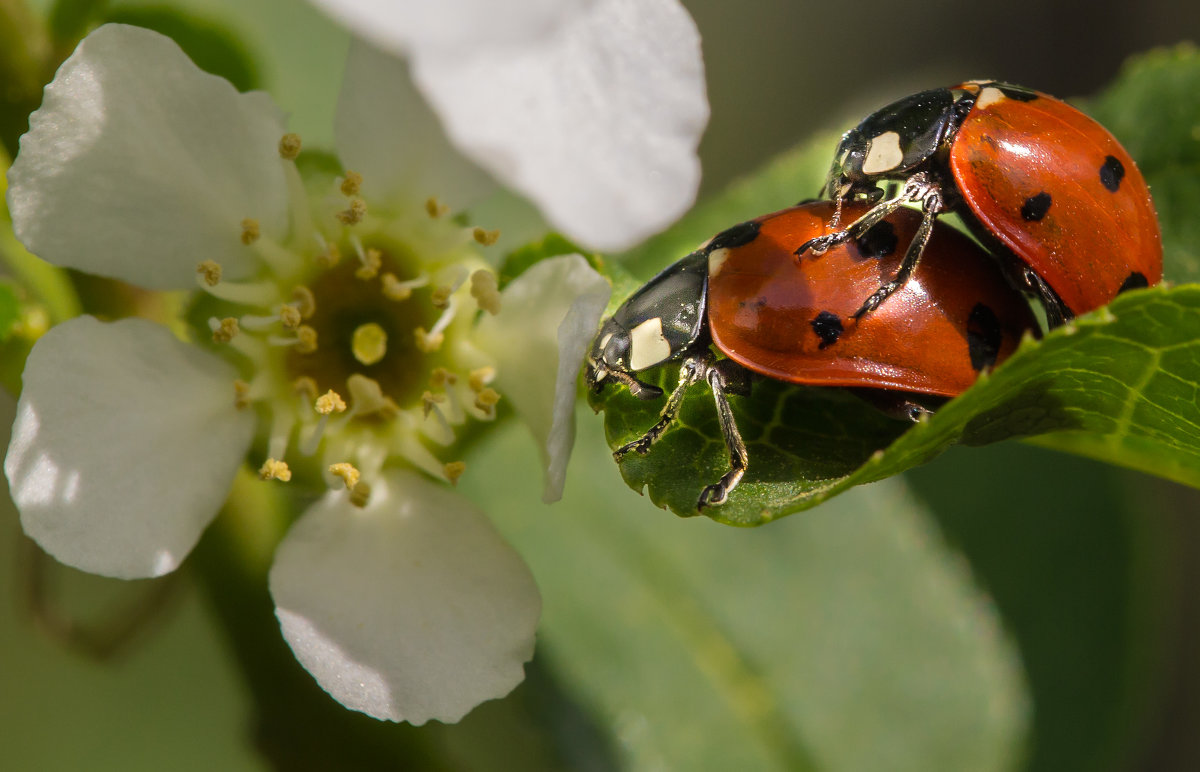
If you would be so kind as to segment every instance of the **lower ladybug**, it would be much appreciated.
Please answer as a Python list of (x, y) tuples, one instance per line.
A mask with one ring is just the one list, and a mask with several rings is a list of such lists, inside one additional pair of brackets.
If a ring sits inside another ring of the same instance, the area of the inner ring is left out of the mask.
[(922, 254), (934, 219), (946, 211), (956, 211), (974, 234), (1000, 258), (1010, 281), (1039, 297), (1052, 325), (1107, 304), (1122, 290), (1156, 284), (1162, 277), (1162, 250), (1159, 225), (1147, 185), (1130, 155), (1105, 128), (1078, 110), (1046, 94), (996, 81), (969, 81), (953, 87), (919, 92), (874, 112), (841, 138), (826, 184), (826, 191), (838, 200), (875, 201), (881, 197), (880, 181), (903, 181), (900, 194), (879, 203), (844, 230), (812, 240), (805, 248), (819, 253), (836, 243), (857, 238), (903, 203), (921, 203), (925, 216), (895, 274), (867, 297), (854, 316), (860, 318), (877, 307), (908, 278)]
[[(912, 420), (924, 412), (907, 395), (953, 397), (968, 388), (982, 371), (1009, 357), (1025, 332), (1037, 333), (1037, 322), (1023, 296), (1008, 285), (995, 263), (975, 242), (946, 225), (933, 226), (921, 263), (885, 306), (859, 320), (852, 315), (864, 295), (897, 270), (903, 253), (897, 246), (910, 242), (924, 224), (920, 214), (907, 208), (889, 212), (853, 241), (835, 244), (824, 256), (797, 259), (797, 247), (835, 230), (836, 204), (818, 200), (733, 226), (663, 271), (627, 299), (603, 325), (587, 357), (587, 385), (599, 391), (607, 381), (617, 381), (643, 400), (660, 397), (663, 390), (639, 381), (636, 374), (669, 361), (682, 360), (679, 383), (667, 399), (659, 420), (643, 436), (614, 451), (618, 460), (631, 451), (645, 454), (672, 424), (687, 388), (706, 380), (713, 393), (729, 455), (730, 471), (700, 494), (698, 508), (723, 503), (741, 479), (749, 462), (726, 392), (747, 394), (751, 374), (797, 384), (857, 388), (906, 410)], [(866, 212), (867, 205), (848, 203), (842, 207), (856, 217)]]

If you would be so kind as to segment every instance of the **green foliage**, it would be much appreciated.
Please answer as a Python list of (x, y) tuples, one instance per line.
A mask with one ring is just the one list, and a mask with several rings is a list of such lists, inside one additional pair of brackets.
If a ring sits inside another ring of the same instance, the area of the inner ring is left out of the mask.
[(10, 334), (19, 317), (19, 307), (17, 295), (12, 285), (5, 281), (0, 281), (0, 343), (4, 342)]
[[(1200, 286), (1182, 286), (1127, 293), (1106, 308), (1084, 317), (1040, 342), (1026, 341), (1013, 358), (930, 418), (911, 428), (872, 411), (852, 397), (833, 390), (793, 387), (770, 381), (756, 382), (752, 398), (730, 398), (751, 457), (746, 478), (727, 503), (703, 513), (732, 525), (758, 525), (817, 504), (856, 485), (875, 481), (929, 461), (955, 443), (980, 445), (1016, 437), (1038, 437), (1037, 442), (1200, 488)], [(1193, 135), (1200, 119), (1200, 58), (1190, 46), (1149, 54), (1131, 63), (1114, 87), (1094, 103), (1094, 109), (1126, 142), (1153, 186), (1163, 227), (1168, 277), (1191, 281), (1199, 276), (1200, 151)], [(680, 515), (695, 515), (698, 492), (729, 468), (708, 387), (700, 385), (685, 398), (678, 423), (646, 456), (628, 455), (620, 465), (629, 487), (647, 490), (653, 502)], [(678, 255), (730, 223), (787, 205), (788, 181), (807, 181), (789, 187), (810, 191), (832, 142), (825, 138), (791, 154), (697, 211), (631, 259), (646, 260), (655, 252)], [(655, 420), (662, 401), (642, 402), (611, 386), (591, 404), (606, 411), (606, 436), (613, 449), (640, 436)], [(677, 367), (667, 366), (648, 380), (670, 389)]]

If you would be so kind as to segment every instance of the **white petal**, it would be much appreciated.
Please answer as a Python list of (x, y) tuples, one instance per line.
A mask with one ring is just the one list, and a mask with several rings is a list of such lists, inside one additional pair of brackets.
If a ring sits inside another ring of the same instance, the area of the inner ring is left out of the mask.
[(574, 409), (577, 379), (585, 354), (595, 334), (612, 286), (578, 254), (540, 261), (516, 279), (503, 290), (500, 314), (482, 318), (475, 335), (476, 344), (495, 358), (497, 375), (493, 385), (527, 423), (539, 445), (547, 474), (543, 499), (548, 503), (561, 498), (566, 469), (574, 440)]
[(519, 2), (497, 2), (493, 0), (439, 0), (435, 2), (396, 2), (392, 0), (311, 0), (314, 4), (344, 24), (358, 35), (389, 51), (403, 53), (418, 50), (439, 50), (460, 51), (499, 40), (515, 45), (538, 36), (587, 6), (591, 0), (523, 0)]
[(708, 117), (699, 35), (690, 17), (676, 0), (600, 0), (547, 35), (519, 46), (497, 44), (449, 53), (413, 52), (414, 80), (439, 114), (453, 143), (497, 178), (532, 199), (551, 223), (573, 238), (593, 248), (609, 251), (627, 248), (671, 223), (693, 203), (700, 176), (696, 147)]
[(345, 706), (377, 718), (421, 724), (430, 719), (455, 722), (482, 701), (507, 695), (524, 677), (523, 664), (531, 658), (541, 600), (532, 576), (518, 554), (505, 542), (482, 512), (450, 489), (410, 472), (392, 472), (374, 484), (366, 509), (351, 506), (344, 491), (331, 493), (308, 510), (284, 538), (270, 574), (270, 586), (284, 636), (301, 663), (327, 692)]
[(30, 116), (30, 131), (20, 139), (20, 152), (9, 172), (8, 200), (17, 236), (30, 251), (51, 262), (157, 289), (192, 287), (197, 263), (210, 258), (224, 264), (227, 274), (235, 278), (252, 268), (249, 251), (240, 242), (242, 219), (257, 218), (265, 235), (278, 238), (286, 225), (286, 186), (277, 147), (284, 130), (280, 113), (259, 95), (238, 93), (226, 80), (200, 71), (171, 39), (147, 29), (111, 24), (93, 31), (62, 66), (46, 90), (42, 107)]
[(161, 326), (137, 318), (106, 324), (85, 315), (51, 329), (35, 346), (25, 366), (23, 390), (4, 467), (25, 532), (61, 562), (94, 573), (123, 578), (159, 576), (176, 569), (220, 508), (252, 436), (254, 411), (237, 411), (233, 405), (234, 372), (226, 363), (195, 347), (180, 342)]
[(352, 41), (335, 121), (335, 135), (339, 157), (346, 168), (364, 174), (364, 190), (369, 197), (422, 201), (434, 196), (458, 211), (487, 195), (495, 186), (489, 176), (450, 145), (436, 117), (411, 82), (407, 67), (403, 61), (359, 41)]

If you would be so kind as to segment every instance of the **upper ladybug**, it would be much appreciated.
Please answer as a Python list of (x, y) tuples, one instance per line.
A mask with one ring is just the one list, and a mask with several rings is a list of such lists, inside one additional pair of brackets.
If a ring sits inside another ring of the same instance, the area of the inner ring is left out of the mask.
[(903, 203), (921, 203), (925, 217), (895, 276), (865, 300), (855, 317), (869, 313), (909, 278), (928, 238), (934, 218), (947, 211), (956, 211), (976, 236), (998, 257), (1010, 281), (1040, 297), (1051, 325), (1109, 303), (1122, 290), (1158, 283), (1162, 275), (1162, 250), (1159, 226), (1148, 188), (1132, 158), (1108, 131), (1080, 111), (1053, 97), (1015, 85), (992, 81), (971, 81), (949, 88), (929, 90), (898, 100), (867, 117), (841, 138), (824, 190), (839, 200), (876, 201), (883, 196), (882, 180), (903, 180), (899, 195), (880, 202), (842, 231), (810, 241), (801, 249), (821, 253), (831, 246), (860, 236)]

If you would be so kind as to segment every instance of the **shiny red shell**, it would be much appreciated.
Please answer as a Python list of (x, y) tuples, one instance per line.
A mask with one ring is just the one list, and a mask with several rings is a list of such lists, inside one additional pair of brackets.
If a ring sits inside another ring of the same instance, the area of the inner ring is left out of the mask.
[(978, 93), (975, 104), (960, 124), (949, 151), (949, 168), (965, 204), (983, 228), (1042, 277), (1074, 314), (1084, 313), (1109, 303), (1124, 287), (1159, 283), (1162, 277), (1162, 250), (1159, 226), (1148, 188), (1132, 158), (1105, 128), (1068, 104), (1042, 93), (1030, 100), (1006, 96), (1000, 89), (971, 82), (954, 87)]
[[(838, 229), (828, 227), (835, 205), (821, 200), (758, 218), (758, 236), (740, 246), (712, 251), (709, 258), (707, 317), (713, 341), (718, 350), (750, 370), (778, 380), (811, 385), (880, 388), (943, 396), (957, 396), (975, 381), (981, 368), (1003, 360), (1013, 352), (1023, 334), (1038, 327), (1025, 299), (1005, 282), (997, 265), (977, 244), (949, 226), (938, 223), (913, 277), (876, 309), (856, 322), (852, 316), (867, 296), (893, 276), (921, 218), (919, 213), (902, 208), (859, 240), (836, 246), (819, 256), (794, 254), (797, 246)], [(842, 222), (858, 218), (867, 207), (844, 204)]]

